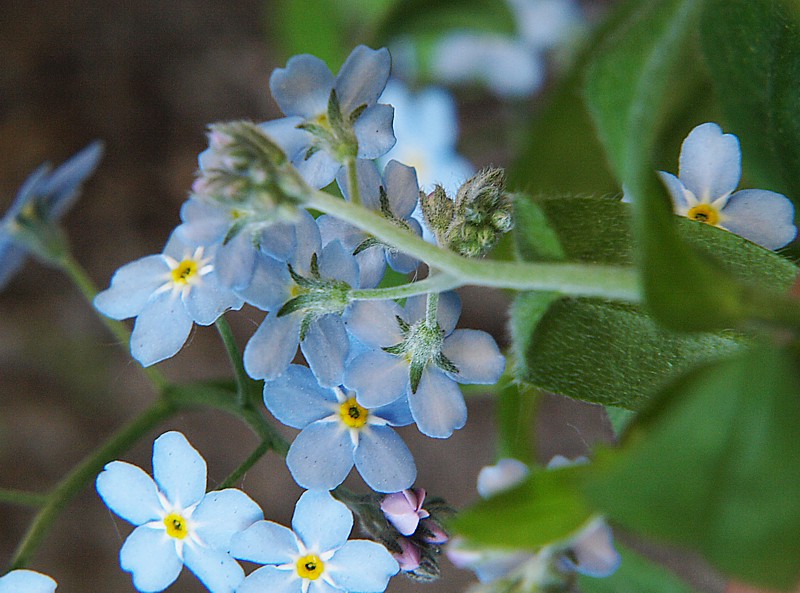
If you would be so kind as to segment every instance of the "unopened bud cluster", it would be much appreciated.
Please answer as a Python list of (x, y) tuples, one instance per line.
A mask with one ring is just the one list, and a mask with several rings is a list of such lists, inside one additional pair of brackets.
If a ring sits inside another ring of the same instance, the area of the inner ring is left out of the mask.
[(513, 228), (512, 203), (510, 196), (505, 189), (505, 175), (502, 169), (494, 168), (485, 168), (465, 182), (458, 191), (454, 201), (449, 198), (441, 186), (437, 186), (431, 194), (420, 197), (426, 221), (434, 233), (439, 244), (467, 257), (479, 257), (484, 255), (498, 242), (502, 235)]

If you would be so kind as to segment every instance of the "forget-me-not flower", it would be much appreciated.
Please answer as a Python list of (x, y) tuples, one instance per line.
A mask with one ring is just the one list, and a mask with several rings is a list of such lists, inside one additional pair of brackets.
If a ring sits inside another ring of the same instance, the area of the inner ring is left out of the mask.
[(220, 282), (213, 261), (215, 245), (209, 248), (186, 243), (177, 233), (173, 233), (162, 254), (147, 256), (121, 267), (112, 278), (110, 287), (97, 295), (94, 300), (95, 308), (115, 320), (137, 317), (131, 337), (131, 354), (144, 366), (149, 366), (175, 355), (184, 344), (194, 323), (210, 326), (225, 310), (242, 308), (243, 300)]
[(164, 590), (176, 580), (184, 565), (195, 574), (212, 593), (232, 593), (245, 576), (242, 568), (228, 553), (231, 537), (264, 517), (256, 503), (238, 489), (225, 489), (206, 493), (206, 462), (180, 432), (167, 432), (155, 440), (153, 448), (153, 479), (138, 467), (125, 462), (115, 461), (108, 464), (96, 479), (96, 488), (106, 505), (118, 515), (136, 527), (123, 544), (120, 553), (120, 563), (123, 570), (132, 573), (134, 586), (141, 592), (156, 592)]
[(728, 230), (768, 249), (777, 249), (791, 242), (797, 236), (797, 229), (794, 224), (794, 208), (790, 200), (781, 194), (766, 190), (750, 189), (735, 191), (741, 176), (741, 153), (738, 138), (731, 134), (724, 134), (716, 123), (704, 123), (694, 128), (685, 139), (681, 148), (678, 177), (663, 171), (659, 173), (671, 196), (676, 214)]
[(304, 488), (330, 490), (342, 483), (354, 465), (368, 486), (377, 492), (395, 492), (411, 486), (416, 478), (416, 469), (412, 454), (401, 438), (391, 427), (412, 424), (407, 402), (399, 400), (389, 405), (373, 409), (366, 409), (357, 402), (354, 394), (339, 387), (329, 388), (322, 387), (307, 366), (291, 365), (280, 377), (264, 384), (264, 402), (272, 414), (282, 423), (301, 430), (293, 442), (286, 457), (287, 464), (296, 482)]
[(35, 571), (24, 569), (18, 569), (11, 571), (0, 578), (0, 593), (54, 593), (57, 587), (56, 583), (51, 577)]
[(454, 330), (460, 314), (460, 301), (454, 292), (439, 294), (435, 315), (431, 315), (430, 300), (425, 295), (409, 298), (404, 309), (392, 301), (361, 301), (354, 303), (345, 315), (348, 330), (366, 349), (356, 354), (346, 368), (344, 384), (356, 392), (359, 403), (368, 408), (383, 406), (407, 395), (414, 422), (422, 433), (435, 438), (446, 438), (465, 424), (467, 413), (465, 402), (457, 383), (491, 384), (497, 382), (505, 367), (505, 360), (491, 335), (483, 331), (466, 329)]
[(27, 254), (31, 253), (45, 260), (50, 259), (60, 247), (54, 243), (58, 241), (58, 230), (55, 225), (72, 205), (80, 194), (82, 183), (95, 171), (103, 152), (103, 144), (97, 141), (87, 146), (54, 170), (47, 163), (41, 166), (29, 176), (20, 188), (10, 208), (0, 221), (0, 289), (2, 289), (22, 265)]
[(270, 521), (260, 521), (233, 537), (231, 552), (235, 558), (265, 565), (251, 573), (237, 589), (237, 593), (262, 593), (267, 591), (285, 593), (379, 593), (385, 590), (390, 578), (399, 571), (398, 564), (384, 547), (377, 543), (365, 540), (347, 540), (353, 525), (353, 516), (344, 504), (336, 500), (326, 491), (306, 491), (297, 502), (290, 529)]
[[(262, 124), (262, 129), (280, 145), (308, 184), (317, 189), (332, 182), (345, 160), (355, 158), (375, 159), (383, 155), (394, 145), (395, 139), (392, 128), (393, 107), (376, 103), (388, 80), (391, 64), (391, 57), (386, 49), (373, 50), (360, 44), (351, 53), (335, 78), (324, 62), (315, 56), (304, 54), (290, 58), (285, 68), (276, 69), (270, 77), (270, 91), (286, 117)], [(304, 142), (298, 142), (298, 129), (303, 132)]]

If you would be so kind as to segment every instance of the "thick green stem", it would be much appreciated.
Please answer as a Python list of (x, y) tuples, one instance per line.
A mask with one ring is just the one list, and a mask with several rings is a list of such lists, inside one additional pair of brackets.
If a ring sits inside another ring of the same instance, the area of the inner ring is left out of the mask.
[(571, 263), (543, 262), (516, 262), (470, 259), (426, 242), (421, 238), (400, 228), (377, 213), (352, 203), (344, 201), (321, 191), (315, 191), (308, 196), (307, 206), (342, 219), (371, 234), (382, 241), (402, 251), (427, 263), (430, 267), (443, 272), (463, 285), (473, 285), (521, 290), (553, 291), (573, 296), (596, 297), (635, 302), (641, 301), (641, 293), (638, 274), (632, 267)]
[(356, 162), (356, 158), (348, 158), (345, 164), (347, 172), (347, 186), (350, 203), (360, 206), (361, 202), (360, 190), (358, 182), (358, 178)]
[(14, 504), (16, 505), (34, 507), (41, 507), (48, 503), (49, 497), (47, 494), (36, 493), (11, 489), (0, 489), (0, 503)]

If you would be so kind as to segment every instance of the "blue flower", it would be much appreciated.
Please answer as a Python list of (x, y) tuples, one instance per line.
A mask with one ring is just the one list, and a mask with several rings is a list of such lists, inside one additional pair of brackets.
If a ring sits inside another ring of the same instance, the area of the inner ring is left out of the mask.
[(333, 387), (341, 384), (348, 347), (348, 338), (341, 315), (348, 305), (350, 288), (359, 287), (359, 268), (354, 256), (336, 240), (322, 247), (319, 229), (310, 214), (303, 212), (297, 227), (297, 248), (288, 263), (278, 262), (265, 256), (259, 258), (251, 286), (241, 293), (250, 303), (272, 312), (267, 316), (247, 344), (243, 358), (246, 371), (252, 378), (272, 380), (284, 372), (294, 358), (299, 345), (310, 367), (322, 385)]
[(389, 76), (391, 60), (387, 49), (373, 50), (361, 44), (353, 50), (335, 78), (322, 60), (307, 54), (291, 57), (285, 68), (276, 69), (270, 77), (270, 88), (273, 96), (287, 118), (264, 123), (261, 128), (282, 147), (308, 184), (316, 188), (324, 187), (332, 181), (346, 159), (355, 158), (375, 159), (386, 153), (396, 143), (392, 128), (393, 108), (377, 102)]
[(454, 195), (462, 182), (474, 173), (474, 169), (466, 159), (457, 153), (458, 124), (455, 101), (447, 90), (437, 87), (428, 87), (413, 95), (401, 81), (391, 79), (380, 99), (395, 107), (394, 130), (398, 142), (380, 161), (387, 164), (390, 158), (415, 168), (420, 184), (426, 191), (430, 191), (436, 183), (441, 184), (450, 195)]
[(82, 184), (94, 171), (102, 155), (103, 145), (99, 142), (94, 142), (83, 149), (53, 171), (48, 163), (41, 166), (29, 176), (20, 188), (8, 212), (0, 221), (0, 289), (2, 289), (22, 265), (27, 254), (32, 253), (45, 260), (52, 257), (55, 246), (50, 242), (58, 240), (55, 225), (76, 200), (80, 193)]
[(365, 540), (347, 540), (353, 525), (352, 514), (343, 503), (334, 500), (327, 491), (306, 491), (298, 500), (292, 521), (292, 530), (273, 522), (260, 521), (233, 537), (230, 553), (236, 558), (265, 565), (251, 573), (237, 589), (236, 593), (262, 593), (267, 591), (285, 593), (333, 593), (341, 591), (353, 593), (379, 593), (385, 590), (390, 578), (399, 571), (398, 564), (384, 547), (374, 542)]
[(167, 432), (155, 440), (153, 448), (153, 479), (137, 466), (118, 461), (107, 464), (96, 480), (97, 491), (111, 510), (136, 527), (123, 544), (120, 553), (120, 563), (123, 570), (132, 573), (134, 586), (141, 592), (161, 592), (174, 582), (185, 564), (212, 593), (232, 593), (245, 576), (243, 570), (228, 553), (231, 537), (264, 517), (260, 509), (245, 493), (235, 489), (227, 489), (206, 493), (206, 463), (180, 432)]
[[(356, 163), (361, 204), (368, 208), (380, 212), (385, 218), (417, 235), (421, 235), (421, 225), (411, 216), (419, 201), (419, 189), (414, 169), (393, 160), (387, 164), (382, 178), (374, 162), (360, 159)], [(377, 286), (383, 277), (387, 263), (395, 270), (401, 273), (410, 273), (419, 265), (418, 260), (382, 243), (367, 233), (334, 216), (322, 215), (317, 220), (324, 245), (338, 238), (348, 250), (354, 253), (360, 269), (360, 287), (370, 288)], [(350, 199), (346, 181), (347, 173), (343, 170), (337, 179), (341, 190), (346, 199)]]
[(411, 486), (416, 478), (416, 469), (412, 455), (407, 446), (391, 427), (409, 425), (412, 421), (407, 404), (403, 399), (379, 408), (367, 409), (358, 404), (354, 394), (340, 388), (323, 388), (307, 367), (292, 364), (283, 375), (264, 385), (264, 399), (266, 406), (277, 419), (287, 425), (302, 430), (291, 445), (286, 460), (295, 481), (304, 488), (330, 490), (342, 483), (354, 465), (368, 486), (377, 492), (396, 492)]
[(0, 593), (54, 593), (57, 586), (56, 582), (50, 577), (35, 571), (23, 569), (18, 569), (11, 571), (0, 578)]
[(356, 392), (359, 403), (368, 408), (383, 406), (407, 395), (413, 419), (422, 433), (435, 438), (446, 438), (465, 424), (467, 413), (465, 402), (457, 383), (493, 384), (498, 380), (505, 368), (505, 360), (492, 337), (484, 331), (463, 329), (454, 331), (460, 312), (460, 301), (454, 292), (439, 294), (435, 320), (426, 318), (426, 296), (408, 298), (404, 310), (392, 301), (362, 301), (354, 303), (345, 315), (347, 330), (365, 347), (364, 351), (356, 354), (346, 368), (344, 384)]
[(131, 337), (131, 354), (145, 367), (169, 358), (178, 352), (185, 342), (194, 323), (210, 326), (225, 310), (242, 308), (243, 300), (221, 284), (213, 264), (214, 247), (208, 249), (185, 243), (178, 234), (173, 233), (162, 254), (147, 256), (121, 267), (112, 278), (110, 287), (97, 295), (94, 300), (95, 308), (115, 320), (137, 317)]
[(676, 214), (728, 230), (768, 249), (777, 249), (791, 242), (797, 236), (797, 229), (794, 225), (794, 206), (785, 196), (771, 191), (752, 189), (735, 191), (741, 177), (741, 153), (738, 139), (734, 135), (724, 134), (716, 123), (704, 123), (694, 128), (683, 142), (680, 155), (678, 177), (663, 171), (659, 173), (671, 196)]

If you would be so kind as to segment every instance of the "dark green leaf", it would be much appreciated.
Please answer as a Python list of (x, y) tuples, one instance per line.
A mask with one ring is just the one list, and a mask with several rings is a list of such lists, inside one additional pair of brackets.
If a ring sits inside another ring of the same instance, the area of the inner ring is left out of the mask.
[(456, 532), (477, 543), (503, 548), (534, 549), (566, 538), (582, 526), (593, 515), (581, 498), (579, 486), (586, 473), (587, 466), (570, 466), (562, 468), (535, 471), (519, 486), (480, 502), (458, 515), (451, 525)]
[(586, 485), (586, 494), (608, 516), (626, 527), (700, 551), (717, 567), (731, 576), (768, 588), (787, 590), (800, 580), (800, 447), (797, 431), (800, 424), (800, 382), (796, 359), (773, 347), (758, 345), (730, 358), (697, 368), (663, 390), (653, 406), (641, 413), (626, 434), (624, 446), (619, 452), (598, 455), (594, 467), (597, 473)]

